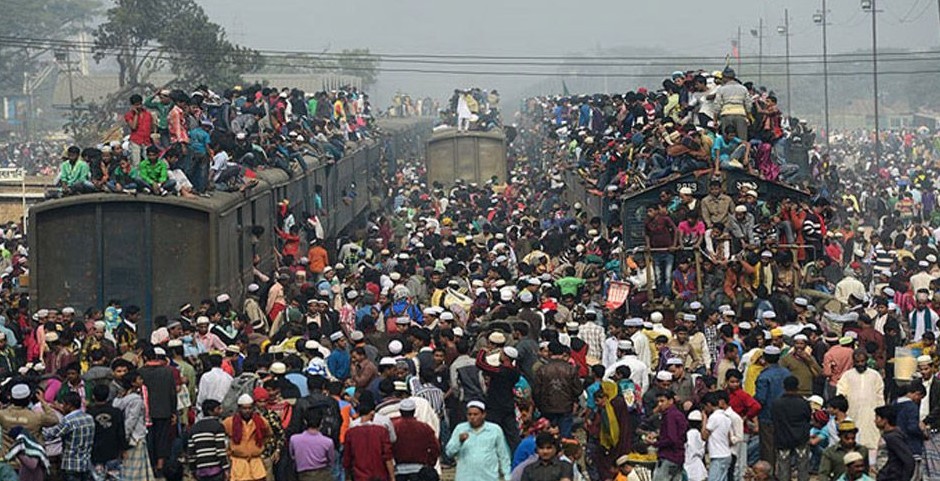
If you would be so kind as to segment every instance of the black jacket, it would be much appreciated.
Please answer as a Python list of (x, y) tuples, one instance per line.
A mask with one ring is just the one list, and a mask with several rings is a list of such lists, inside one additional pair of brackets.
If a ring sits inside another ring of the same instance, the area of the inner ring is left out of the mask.
[(883, 433), (883, 438), (888, 456), (887, 462), (877, 475), (877, 480), (884, 481), (911, 480), (913, 476), (915, 465), (913, 456), (903, 434), (897, 429)]
[(921, 402), (929, 402), (929, 411), (927, 416), (924, 420), (925, 424), (934, 428), (940, 428), (940, 381), (935, 377), (930, 386), (927, 400)]
[(813, 413), (807, 401), (797, 394), (786, 393), (771, 403), (771, 410), (774, 427), (774, 444), (777, 449), (790, 449), (802, 446), (808, 442), (811, 426), (810, 421)]

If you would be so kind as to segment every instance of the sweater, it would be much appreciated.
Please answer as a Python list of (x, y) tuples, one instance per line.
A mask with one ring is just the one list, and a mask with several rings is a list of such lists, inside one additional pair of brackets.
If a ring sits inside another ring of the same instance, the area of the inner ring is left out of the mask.
[(195, 423), (187, 440), (187, 456), (192, 471), (203, 470), (214, 468), (228, 469), (228, 456), (226, 451), (227, 437), (222, 423), (215, 417), (206, 417)]

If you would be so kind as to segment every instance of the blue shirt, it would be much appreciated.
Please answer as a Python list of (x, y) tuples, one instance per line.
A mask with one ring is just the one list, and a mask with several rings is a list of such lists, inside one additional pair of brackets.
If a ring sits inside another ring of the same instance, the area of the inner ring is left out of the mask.
[(304, 374), (296, 372), (286, 373), (285, 378), (292, 383), (297, 387), (300, 393), (300, 397), (306, 397), (310, 394), (307, 386), (306, 377)]
[(742, 142), (740, 138), (734, 137), (726, 142), (723, 136), (716, 136), (716, 138), (712, 148), (712, 155), (714, 158), (718, 158), (722, 160), (728, 160), (734, 151)]
[(8, 347), (15, 348), (17, 345), (17, 339), (13, 331), (6, 327), (6, 320), (4, 316), (0, 316), (0, 331), (4, 334), (7, 341)]
[(536, 435), (529, 435), (523, 439), (517, 447), (513, 456), (511, 467), (513, 470), (531, 456), (536, 454)]
[(189, 131), (190, 142), (189, 145), (193, 152), (199, 154), (208, 154), (208, 146), (210, 142), (210, 134), (200, 127), (198, 127)]
[[(774, 363), (767, 366), (759, 375), (756, 381), (756, 389), (754, 399), (758, 401), (762, 406), (770, 406), (772, 402), (781, 397), (784, 393), (783, 380), (792, 374), (789, 370)], [(762, 409), (758, 418), (760, 422), (773, 422), (771, 409)]]
[[(511, 472), (511, 459), (508, 446), (501, 428), (497, 425), (486, 421), (479, 429), (472, 429), (468, 422), (463, 422), (456, 426), (445, 448), (446, 454), (458, 461), (454, 481), (499, 481), (501, 473), (503, 478), (508, 479)], [(468, 433), (469, 437), (462, 444), (459, 438), (462, 433)]]
[(348, 351), (336, 349), (332, 351), (326, 360), (327, 365), (331, 374), (338, 379), (343, 380), (347, 379), (350, 374), (350, 355)]

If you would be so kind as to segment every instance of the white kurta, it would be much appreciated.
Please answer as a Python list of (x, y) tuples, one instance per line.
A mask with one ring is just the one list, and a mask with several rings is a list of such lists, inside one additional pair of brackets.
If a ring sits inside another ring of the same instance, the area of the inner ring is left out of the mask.
[(631, 336), (634, 347), (634, 351), (639, 359), (651, 370), (653, 369), (652, 362), (652, 353), (648, 336), (642, 331), (638, 331)]
[(855, 423), (859, 430), (857, 442), (865, 446), (877, 446), (880, 438), (880, 433), (875, 424), (875, 417), (874, 410), (884, 404), (884, 383), (878, 372), (870, 369), (861, 374), (853, 368), (843, 374), (837, 385), (837, 394), (842, 394), (847, 398), (849, 406), (847, 414)]

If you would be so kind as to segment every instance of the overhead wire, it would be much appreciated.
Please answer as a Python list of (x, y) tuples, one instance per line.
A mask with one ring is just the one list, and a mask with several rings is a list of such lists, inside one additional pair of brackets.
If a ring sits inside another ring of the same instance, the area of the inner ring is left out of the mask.
[[(527, 57), (505, 56), (461, 56), (428, 55), (426, 59), (416, 54), (407, 57), (401, 54), (386, 59), (380, 54), (374, 56), (380, 63), (376, 68), (356, 65), (344, 66), (343, 70), (351, 72), (368, 71), (430, 75), (471, 75), (533, 77), (638, 78), (664, 78), (663, 73), (629, 72), (563, 71), (575, 67), (633, 67), (644, 68), (661, 67), (672, 69), (676, 63), (662, 63), (664, 59), (680, 57), (620, 57), (626, 59), (643, 59), (638, 63), (595, 62), (538, 62), (550, 58), (564, 59), (575, 58), (540, 56)], [(337, 57), (328, 57), (319, 53), (269, 51), (258, 51), (267, 66), (317, 71), (337, 70), (334, 64), (315, 64), (319, 61), (334, 61)], [(17, 38), (0, 36), (0, 46), (62, 48), (75, 52), (116, 56), (127, 46), (96, 47), (93, 43), (56, 39)], [(190, 60), (194, 57), (208, 57), (221, 53), (216, 49), (195, 49), (182, 52), (156, 45), (141, 47), (138, 53), (142, 55), (159, 53), (164, 60)], [(940, 62), (940, 51), (922, 51), (918, 52), (885, 52), (879, 54), (879, 62)], [(869, 53), (831, 54), (828, 64), (863, 64), (871, 62)], [(933, 69), (925, 67), (918, 68), (880, 70), (878, 75), (915, 75), (940, 73), (940, 67)], [(790, 65), (816, 65), (824, 63), (818, 55), (791, 55)], [(852, 69), (847, 71), (832, 71), (828, 74), (835, 77), (869, 75), (873, 72), (866, 69)], [(705, 62), (710, 58), (725, 62), (728, 57), (681, 57), (691, 62)], [(756, 67), (759, 57), (741, 57), (741, 66)], [(762, 65), (785, 65), (787, 62), (773, 61), (774, 56), (764, 56)], [(792, 72), (792, 77), (819, 76), (819, 72)], [(492, 67), (509, 67), (513, 69), (458, 69), (480, 65)], [(517, 67), (544, 67), (556, 70), (521, 69)], [(408, 65), (437, 65), (439, 68), (422, 68)], [(619, 57), (587, 57), (591, 59), (615, 59)], [(515, 62), (503, 61), (510, 58), (521, 59)]]
[[(571, 60), (594, 61), (623, 60), (651, 61), (688, 60), (700, 61), (709, 60), (724, 61), (727, 55), (686, 55), (682, 56), (668, 55), (625, 56), (617, 55), (596, 56), (584, 55), (567, 55), (555, 56), (533, 55), (522, 56), (516, 55), (490, 55), (417, 53), (413, 54), (364, 52), (359, 55), (365, 58), (375, 58), (382, 61), (405, 60), (449, 59), (458, 60), (509, 60), (527, 61), (550, 60)], [(45, 38), (28, 38), (0, 36), (0, 45), (28, 46), (53, 48), (57, 47), (82, 49), (87, 52), (91, 50), (104, 52), (115, 51), (133, 47), (129, 45), (97, 46), (94, 41), (79, 41)], [(316, 59), (330, 59), (356, 57), (356, 53), (330, 52), (312, 52), (269, 49), (250, 49), (263, 55), (278, 56), (297, 56)], [(940, 50), (919, 50), (921, 51), (879, 52), (879, 56), (912, 56), (930, 54), (940, 55)], [(742, 55), (741, 59), (761, 59), (765, 60), (786, 58), (783, 54), (768, 55)], [(858, 57), (870, 56), (869, 52), (857, 53), (830, 53), (829, 58)], [(176, 51), (167, 47), (158, 45), (138, 47), (141, 52), (168, 51)], [(217, 53), (218, 50), (199, 48), (186, 50), (191, 53)], [(790, 54), (791, 59), (820, 57), (818, 54)]]

